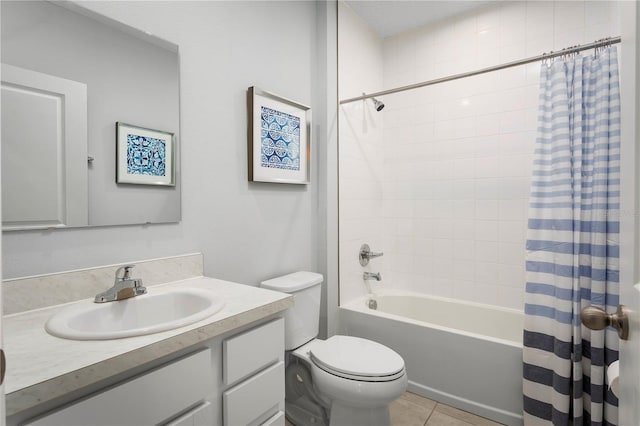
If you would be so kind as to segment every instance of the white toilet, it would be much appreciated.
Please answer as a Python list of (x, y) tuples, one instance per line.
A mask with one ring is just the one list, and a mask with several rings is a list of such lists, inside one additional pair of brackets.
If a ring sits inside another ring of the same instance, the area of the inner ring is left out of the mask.
[(287, 352), (286, 387), (286, 416), (297, 426), (325, 425), (338, 426), (390, 426), (389, 404), (406, 390), (407, 382), (404, 361), (401, 356), (388, 347), (366, 339), (337, 335), (323, 341), (318, 339), (322, 275), (310, 272), (298, 272), (261, 282), (261, 287), (292, 294), (296, 304), (285, 313), (285, 348)]

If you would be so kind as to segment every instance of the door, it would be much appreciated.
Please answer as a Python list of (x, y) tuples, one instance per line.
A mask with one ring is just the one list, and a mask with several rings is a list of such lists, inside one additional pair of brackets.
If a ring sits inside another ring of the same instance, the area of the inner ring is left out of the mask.
[(621, 92), (622, 110), (621, 167), (620, 264), (620, 303), (629, 307), (629, 339), (620, 341), (620, 384), (619, 407), (619, 425), (640, 425), (640, 349), (640, 285), (633, 286), (640, 281), (640, 248), (638, 203), (640, 189), (637, 157), (640, 154), (638, 144), (640, 108), (638, 104), (640, 100), (640, 82), (636, 63), (638, 59), (638, 18), (640, 10), (635, 2), (620, 2), (622, 19), (621, 32), (622, 39), (621, 50)]
[(24, 229), (88, 225), (87, 154), (87, 88), (85, 84), (9, 65), (1, 64), (1, 125), (2, 148), (4, 155), (2, 167), (3, 178), (2, 195), (4, 199), (2, 217), (3, 229)]
[[(6, 365), (3, 347), (2, 318), (2, 287), (0, 284), (0, 426), (4, 426), (6, 424), (5, 417), (5, 409), (4, 386), (4, 378)], [(0, 231), (0, 281), (3, 277), (2, 272), (2, 234)], [(0, 223), (2, 223), (2, 217), (1, 212), (2, 210), (1, 195), (0, 191)], [(1, 160), (0, 162), (0, 189), (1, 187)], [(0, 153), (0, 161), (1, 159), (1, 151)], [(1, 139), (0, 141), (0, 147), (1, 145)], [(1, 110), (0, 115), (1, 117)]]
[[(4, 352), (2, 348), (3, 348), (2, 318), (2, 292), (1, 290), (2, 286), (0, 286), (0, 426), (4, 426), (6, 422), (5, 421), (5, 409), (4, 386), (4, 380), (6, 365)], [(2, 238), (2, 233), (0, 233), (0, 260), (2, 257), (2, 246), (1, 242)], [(2, 277), (2, 262), (0, 262), (0, 277)], [(1, 221), (1, 199), (0, 201), (0, 223)]]

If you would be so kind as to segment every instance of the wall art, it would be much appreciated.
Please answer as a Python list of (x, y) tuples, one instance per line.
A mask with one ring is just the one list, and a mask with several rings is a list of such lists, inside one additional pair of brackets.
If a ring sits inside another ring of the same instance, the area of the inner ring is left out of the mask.
[(298, 184), (308, 184), (310, 180), (311, 124), (311, 108), (296, 102), (278, 96), (255, 87), (249, 87), (248, 93), (249, 128), (248, 133), (248, 181), (259, 182), (287, 183)]
[(167, 132), (116, 122), (116, 183), (154, 185), (175, 186), (175, 176), (174, 157), (175, 149), (174, 134)]

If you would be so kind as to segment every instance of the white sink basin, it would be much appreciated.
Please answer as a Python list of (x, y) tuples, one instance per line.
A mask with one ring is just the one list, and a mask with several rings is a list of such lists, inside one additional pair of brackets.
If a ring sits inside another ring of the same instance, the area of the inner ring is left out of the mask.
[(194, 323), (210, 316), (221, 310), (225, 303), (212, 292), (203, 289), (189, 288), (160, 291), (150, 288), (149, 293), (120, 301), (101, 303), (86, 301), (76, 303), (54, 314), (46, 323), (45, 328), (48, 333), (58, 337), (77, 340), (102, 340), (145, 335), (173, 329)]

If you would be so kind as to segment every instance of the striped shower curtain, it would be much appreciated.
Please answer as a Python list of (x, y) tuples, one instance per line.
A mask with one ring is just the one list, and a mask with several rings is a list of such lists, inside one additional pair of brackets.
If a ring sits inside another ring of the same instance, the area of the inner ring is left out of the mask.
[(590, 56), (576, 55), (542, 65), (540, 80), (540, 102), (530, 201), (527, 239), (523, 383), (525, 424), (584, 425), (617, 424), (617, 399), (607, 388), (605, 380), (606, 366), (618, 359), (618, 336), (612, 329), (592, 331), (581, 325), (579, 315), (582, 308), (592, 304), (613, 313), (618, 305), (619, 259), (619, 230), (620, 108), (617, 54), (615, 47), (607, 47)]

